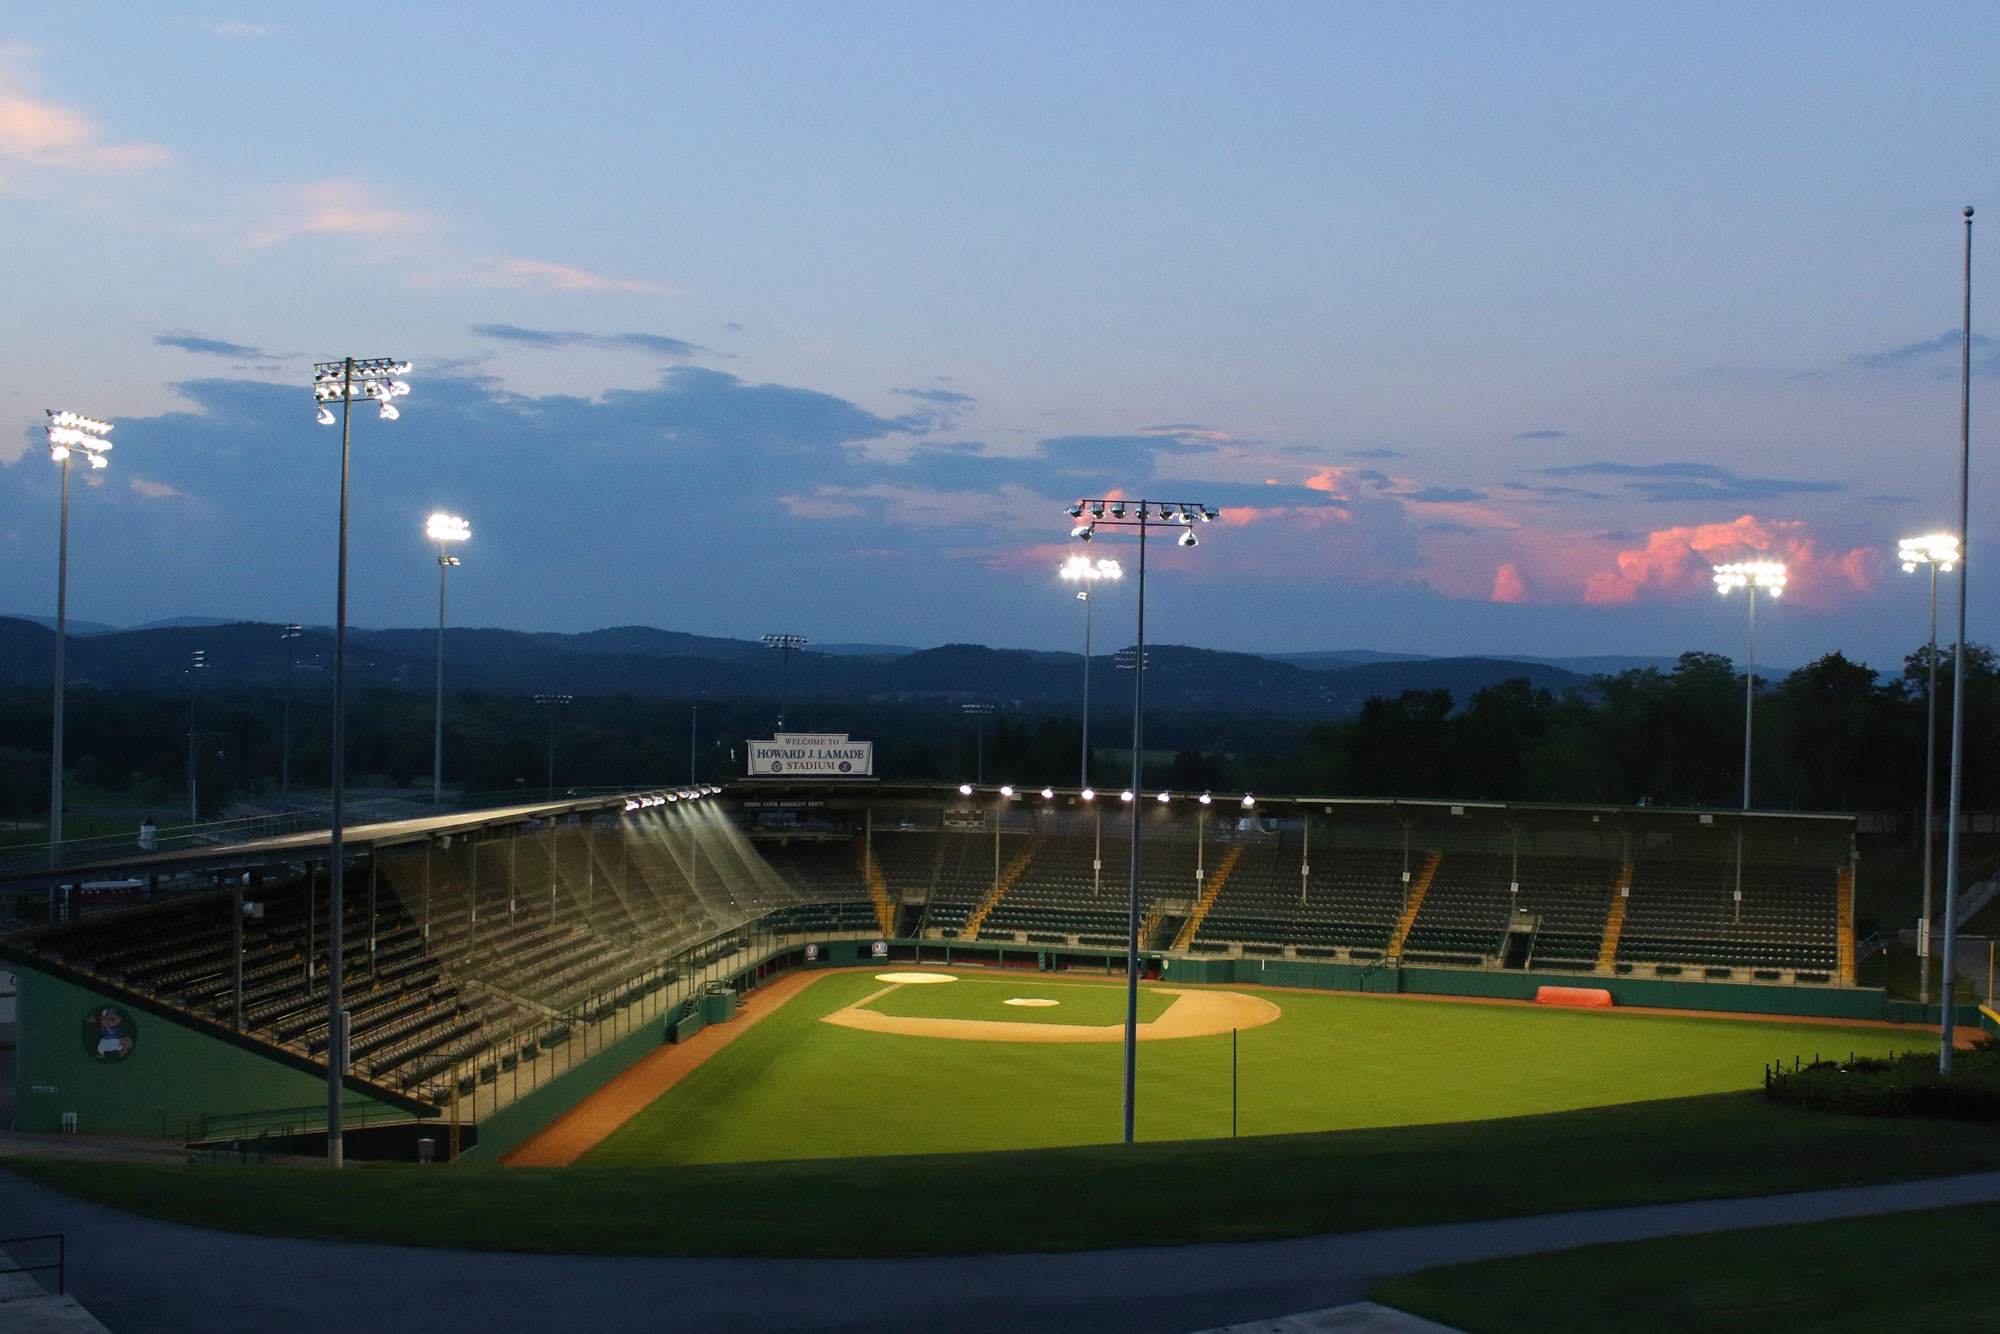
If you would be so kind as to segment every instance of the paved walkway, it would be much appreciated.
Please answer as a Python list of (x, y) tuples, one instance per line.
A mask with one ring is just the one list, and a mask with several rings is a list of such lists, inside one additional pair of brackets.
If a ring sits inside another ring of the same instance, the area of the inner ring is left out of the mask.
[[(0, 1169), (0, 1235), (59, 1231), (69, 1235), (70, 1291), (117, 1334), (299, 1334), (480, 1329), (488, 1334), (566, 1329), (992, 1331), (1027, 1329), (1082, 1334), (1175, 1334), (1355, 1302), (1380, 1278), (1429, 1266), (1568, 1248), (1585, 1244), (1865, 1215), (2000, 1200), (2000, 1172), (1741, 1200), (1698, 1202), (1239, 1244), (1215, 1244), (1081, 1253), (900, 1260), (633, 1259), (476, 1253), (240, 1236), (145, 1219), (71, 1199)], [(837, 1208), (835, 1201), (801, 1201), (802, 1207)]]

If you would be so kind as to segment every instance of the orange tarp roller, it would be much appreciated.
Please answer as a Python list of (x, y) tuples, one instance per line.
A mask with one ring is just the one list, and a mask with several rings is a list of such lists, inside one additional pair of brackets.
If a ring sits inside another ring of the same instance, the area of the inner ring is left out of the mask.
[(1539, 1004), (1591, 1008), (1611, 1008), (1614, 1003), (1611, 993), (1605, 989), (1556, 986), (1542, 986), (1537, 989), (1535, 1001)]

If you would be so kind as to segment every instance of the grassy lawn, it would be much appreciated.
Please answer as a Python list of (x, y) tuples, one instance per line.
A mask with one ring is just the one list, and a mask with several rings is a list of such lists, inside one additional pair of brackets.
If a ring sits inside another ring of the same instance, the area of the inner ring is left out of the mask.
[(7, 1166), (59, 1189), (138, 1212), (238, 1231), (410, 1244), (608, 1254), (919, 1255), (1246, 1240), (1619, 1205), (1751, 1194), (2000, 1168), (2000, 1139), (1985, 1125), (1785, 1111), (1742, 1093), (1517, 1118), (1323, 1134), (959, 1155), (681, 1166), (552, 1169), (376, 1167), (342, 1171), (12, 1159)]
[[(1475, 1120), (1742, 1090), (1759, 1085), (1766, 1061), (1906, 1049), (1928, 1040), (1920, 1031), (1792, 1025), (1712, 1018), (1451, 1003), (1291, 990), (1261, 990), (1285, 1012), (1279, 1021), (1240, 1033), (1239, 1125), (1248, 1136)], [(817, 1022), (819, 1017), (881, 989), (871, 972), (827, 975), (709, 1061), (585, 1157), (584, 1166), (667, 1164), (1037, 1148), (1110, 1143), (1120, 1136), (1121, 1044), (1013, 1044), (863, 1032)], [(1145, 1140), (1196, 1139), (1230, 1134), (1231, 1040), (1225, 1035), (1146, 1042), (1139, 1050), (1138, 1135)], [(880, 1002), (961, 1008), (953, 996), (1059, 995), (1064, 982), (1034, 973), (1017, 977), (903, 988)], [(1100, 992), (1114, 1008), (1121, 1002), (1115, 985)], [(994, 1005), (998, 1017), (1036, 1014)]]
[[(904, 985), (872, 1001), (864, 1008), (895, 1016), (1097, 1026), (1123, 1024), (1126, 1005), (1124, 983), (1052, 981), (1031, 973), (1018, 978), (964, 977), (947, 984)], [(1139, 1021), (1148, 1023), (1163, 1013), (1174, 998), (1142, 985), (1139, 997)], [(1005, 1002), (1016, 999), (1055, 1000), (1054, 1006), (1013, 1006)]]
[(1591, 1247), (1565, 1252), (1436, 1269), (1386, 1281), (1370, 1297), (1475, 1334), (1536, 1334), (1554, 1328), (1638, 1334), (1688, 1330), (1766, 1334), (1828, 1334), (1916, 1328), (1934, 1334), (1993, 1330), (2000, 1325), (2000, 1205), (1982, 1205), (1865, 1219)]

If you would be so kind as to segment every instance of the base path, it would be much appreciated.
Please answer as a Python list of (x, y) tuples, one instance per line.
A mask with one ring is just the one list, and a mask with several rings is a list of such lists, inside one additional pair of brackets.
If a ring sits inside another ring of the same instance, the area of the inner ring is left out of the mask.
[(502, 1158), (503, 1166), (567, 1167), (666, 1092), (695, 1069), (815, 981), (824, 972), (792, 972), (744, 995), (744, 1006), (732, 1021), (705, 1027), (686, 1042), (661, 1046)]
[[(862, 1007), (898, 988), (895, 984), (822, 1017), (822, 1022), (865, 1031), (945, 1039), (1034, 1043), (1121, 1043), (1125, 1032), (1123, 1023), (1101, 1026), (897, 1016)], [(1211, 1036), (1265, 1025), (1281, 1017), (1281, 1008), (1269, 1000), (1239, 992), (1148, 987), (1150, 991), (1176, 998), (1157, 1019), (1137, 1026), (1139, 1040)]]

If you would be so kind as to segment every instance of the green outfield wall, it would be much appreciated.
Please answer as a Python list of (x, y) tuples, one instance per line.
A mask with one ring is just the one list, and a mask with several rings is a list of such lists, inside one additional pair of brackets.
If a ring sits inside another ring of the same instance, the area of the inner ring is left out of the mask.
[[(1162, 980), (1191, 983), (1257, 985), (1314, 989), (1532, 1000), (1540, 986), (1581, 986), (1606, 989), (1617, 1005), (1762, 1014), (1936, 1023), (1936, 1006), (1923, 1018), (1920, 1007), (1890, 1002), (1882, 989), (1768, 985), (1587, 975), (1417, 967), (1376, 966), (1288, 959), (1173, 957), (1162, 960)], [(1960, 1007), (1972, 1024), (1978, 1021), (1976, 1007)]]
[(554, 1079), (479, 1121), (476, 1144), (461, 1151), (460, 1162), (493, 1164), (663, 1044), (667, 1017), (659, 1017), (644, 1023)]
[[(17, 1040), (15, 1129), (36, 1132), (62, 1131), (64, 1113), (74, 1113), (79, 1133), (172, 1136), (196, 1135), (205, 1120), (235, 1118), (264, 1109), (325, 1107), (327, 1085), (324, 1075), (288, 1065), (175, 1018), (172, 1011), (150, 1007), (15, 963), (19, 984), (19, 1024)], [(348, 1104), (405, 1118), (410, 1112), (349, 1089)]]

